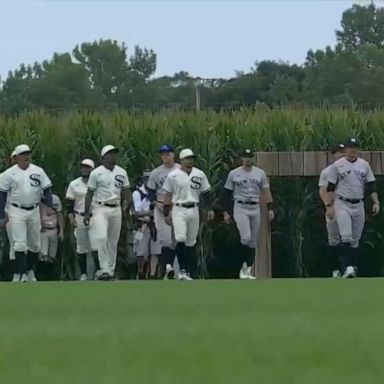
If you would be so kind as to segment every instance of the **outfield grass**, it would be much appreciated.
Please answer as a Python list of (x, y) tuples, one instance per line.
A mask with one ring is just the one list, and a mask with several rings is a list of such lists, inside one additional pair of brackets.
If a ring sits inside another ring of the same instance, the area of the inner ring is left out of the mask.
[(72, 383), (112, 384), (117, 383), (165, 383), (169, 384), (226, 383), (383, 383), (384, 376), (384, 279), (329, 280), (303, 279), (299, 280), (274, 280), (250, 282), (229, 281), (161, 282), (74, 283), (0, 284), (0, 383), (37, 383), (41, 384)]

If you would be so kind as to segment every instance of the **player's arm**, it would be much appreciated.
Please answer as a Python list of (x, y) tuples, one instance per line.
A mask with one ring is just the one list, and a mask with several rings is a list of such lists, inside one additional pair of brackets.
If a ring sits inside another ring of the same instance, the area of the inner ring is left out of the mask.
[(261, 184), (261, 198), (263, 202), (267, 205), (269, 220), (273, 220), (274, 218), (273, 203), (273, 197), (270, 188), (267, 176), (266, 175), (264, 171), (263, 174)]
[(373, 205), (372, 210), (374, 215), (378, 214), (380, 210), (380, 204), (379, 202), (377, 190), (375, 177), (371, 168), (369, 164), (367, 164), (368, 170), (367, 168), (366, 186), (366, 190), (372, 201)]
[(56, 210), (58, 220), (59, 236), (60, 240), (63, 240), (64, 238), (64, 231), (65, 227), (64, 220), (63, 209), (62, 204), (60, 199), (58, 199), (57, 204), (57, 212)]
[(10, 181), (8, 176), (7, 173), (3, 173), (0, 177), (0, 221), (2, 225), (5, 225), (6, 221), (6, 217), (5, 208), (7, 199), (7, 195), (9, 191), (10, 187)]
[(53, 200), (52, 193), (52, 183), (51, 181), (43, 169), (41, 169), (41, 188), (43, 192), (45, 203), (45, 205), (50, 209), (46, 211), (48, 215), (52, 213)]
[(221, 205), (223, 209), (224, 220), (227, 224), (231, 221), (230, 212), (232, 208), (232, 201), (234, 186), (233, 180), (233, 176), (232, 172), (230, 172), (227, 177), (221, 196)]
[(165, 180), (162, 187), (163, 203), (163, 212), (165, 217), (168, 217), (171, 211), (172, 203), (173, 186), (171, 178), (168, 175)]
[(131, 202), (130, 182), (128, 177), (127, 172), (124, 172), (124, 180), (123, 187), (121, 195), (122, 203), (122, 209), (123, 213), (126, 213)]
[(334, 217), (334, 210), (333, 206), (334, 196), (334, 192), (335, 192), (338, 180), (338, 172), (337, 167), (333, 164), (330, 169), (328, 175), (328, 182), (326, 188), (326, 193), (323, 194), (323, 202), (326, 208), (326, 216), (331, 219), (335, 218)]

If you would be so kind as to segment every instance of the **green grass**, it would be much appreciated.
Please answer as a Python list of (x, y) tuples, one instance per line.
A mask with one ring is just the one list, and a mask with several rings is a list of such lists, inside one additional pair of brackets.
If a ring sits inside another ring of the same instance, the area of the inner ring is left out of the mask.
[(376, 279), (338, 280), (271, 280), (252, 282), (229, 281), (161, 282), (71, 283), (60, 282), (18, 285), (5, 283), (0, 285), (0, 384), (19, 383), (86, 383), (99, 384), (130, 383), (162, 383), (166, 384), (227, 383), (382, 383), (384, 375), (383, 351), (384, 343), (384, 280)]

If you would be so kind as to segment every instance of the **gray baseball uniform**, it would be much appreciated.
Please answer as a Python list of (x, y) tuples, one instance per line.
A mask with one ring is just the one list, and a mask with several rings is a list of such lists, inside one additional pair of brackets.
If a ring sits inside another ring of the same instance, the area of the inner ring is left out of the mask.
[[(340, 244), (340, 234), (336, 218), (330, 219), (327, 217), (325, 217), (326, 221), (326, 226), (328, 237), (328, 244), (331, 246), (336, 246)], [(326, 189), (329, 182), (329, 174), (331, 170), (331, 165), (322, 170), (322, 171), (319, 178), (318, 186)]]
[(256, 248), (257, 246), (260, 227), (260, 211), (259, 200), (262, 189), (270, 188), (265, 172), (260, 168), (253, 166), (250, 171), (246, 171), (243, 167), (239, 167), (231, 171), (227, 178), (224, 188), (231, 191), (234, 199), (234, 210), (233, 215), (239, 231), (242, 244), (251, 248)]
[[(160, 243), (162, 247), (171, 247), (173, 242), (172, 239), (172, 227), (165, 222), (164, 215), (162, 209), (161, 203), (157, 203), (154, 210), (154, 220), (157, 232), (157, 238)], [(179, 168), (181, 166), (176, 162), (172, 168), (167, 167), (163, 164), (153, 170), (150, 175), (149, 179), (147, 183), (147, 187), (155, 191), (156, 191), (157, 200), (161, 202), (161, 197), (163, 193), (162, 188), (163, 184), (169, 173)]]
[(376, 180), (368, 162), (360, 158), (353, 162), (349, 161), (345, 157), (337, 161), (331, 166), (329, 174), (329, 182), (336, 184), (334, 210), (335, 208), (335, 216), (339, 227), (341, 239), (343, 243), (350, 243), (352, 248), (358, 248), (360, 238), (364, 227), (365, 217), (364, 205), (363, 201), (365, 192), (365, 184)]

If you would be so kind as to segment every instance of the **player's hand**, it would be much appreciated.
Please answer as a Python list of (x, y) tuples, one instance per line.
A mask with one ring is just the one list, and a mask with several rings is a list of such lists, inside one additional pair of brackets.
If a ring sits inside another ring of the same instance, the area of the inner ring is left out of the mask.
[(207, 213), (207, 220), (210, 221), (214, 220), (215, 216), (215, 212), (213, 210), (209, 210)]
[(6, 215), (5, 217), (0, 219), (0, 227), (5, 227), (8, 221), (8, 217)]
[(62, 231), (60, 231), (58, 236), (60, 241), (63, 241), (64, 239), (64, 232)]
[(89, 226), (90, 222), (90, 214), (86, 214), (84, 215), (84, 219), (83, 222), (84, 220), (84, 225)]
[(274, 220), (275, 216), (275, 214), (273, 210), (269, 210), (268, 213), (268, 217), (270, 222)]
[(164, 219), (165, 223), (170, 226), (172, 226), (172, 219), (171, 215), (167, 215), (169, 216), (165, 216)]
[(68, 215), (69, 222), (71, 227), (76, 228), (77, 225), (76, 220), (74, 214), (72, 214), (72, 213)]
[(335, 215), (334, 208), (333, 206), (329, 206), (331, 207), (326, 207), (326, 217), (327, 217), (332, 220), (333, 219)]
[(224, 221), (226, 224), (230, 224), (231, 220), (231, 217), (229, 213), (228, 212), (224, 212), (223, 217)]
[(50, 207), (46, 207), (46, 211), (45, 212), (47, 216), (52, 216), (53, 214), (53, 209)]
[(373, 202), (372, 213), (373, 211), (373, 216), (377, 215), (380, 211), (380, 204), (379, 202), (375, 202), (374, 204)]

